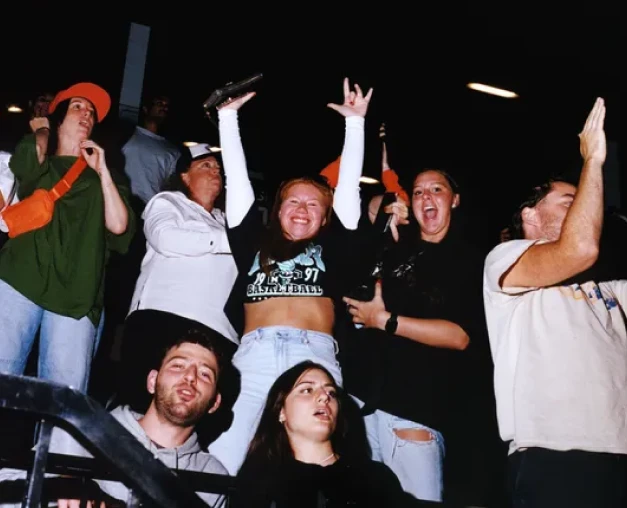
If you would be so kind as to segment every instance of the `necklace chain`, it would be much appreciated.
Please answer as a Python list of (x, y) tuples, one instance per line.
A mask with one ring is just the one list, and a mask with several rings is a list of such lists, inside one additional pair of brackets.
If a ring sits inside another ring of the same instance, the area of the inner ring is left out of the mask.
[(320, 462), (319, 465), (323, 465), (324, 464), (328, 461), (334, 457), (335, 457), (335, 452), (332, 452), (331, 454)]

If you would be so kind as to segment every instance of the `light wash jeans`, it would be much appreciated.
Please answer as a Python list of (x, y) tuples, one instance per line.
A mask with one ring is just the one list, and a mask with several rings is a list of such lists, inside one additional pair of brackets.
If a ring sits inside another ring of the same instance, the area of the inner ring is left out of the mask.
[(233, 358), (233, 363), (241, 374), (241, 390), (233, 407), (234, 418), (230, 428), (218, 437), (210, 446), (210, 453), (218, 458), (227, 469), (231, 475), (237, 474), (246, 454), (248, 446), (256, 430), (270, 388), (279, 375), (291, 367), (305, 360), (310, 360), (319, 363), (327, 368), (338, 384), (342, 386), (342, 377), (339, 363), (336, 358), (338, 351), (337, 342), (328, 334), (289, 327), (274, 326), (258, 329), (242, 336), (240, 345)]
[[(35, 304), (8, 284), (0, 279), (0, 372), (15, 375), (23, 375), (38, 329), (40, 330), (38, 368), (38, 377), (44, 379), (71, 387), (86, 394), (89, 381), (89, 376), (97, 338), (97, 329), (87, 317), (76, 319), (50, 312)], [(55, 427), (51, 442), (51, 452), (62, 453), (74, 449), (74, 441), (64, 432)]]
[[(367, 436), (372, 452), (372, 458), (387, 465), (397, 476), (404, 490), (418, 499), (427, 501), (442, 502), (443, 496), (443, 463), (445, 450), (443, 437), (440, 432), (420, 424), (394, 416), (379, 410), (364, 417)], [(429, 441), (418, 441), (400, 439), (394, 431), (402, 429), (421, 429), (429, 431), (434, 437)], [(359, 405), (363, 407), (363, 402), (353, 396)]]

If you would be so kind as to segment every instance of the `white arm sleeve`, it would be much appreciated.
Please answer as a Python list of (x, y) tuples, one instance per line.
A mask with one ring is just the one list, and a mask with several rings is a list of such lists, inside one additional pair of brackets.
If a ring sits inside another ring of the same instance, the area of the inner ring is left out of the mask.
[(351, 116), (345, 118), (346, 128), (344, 147), (341, 155), (338, 182), (334, 195), (333, 207), (338, 217), (346, 229), (356, 229), (359, 221), (361, 204), (359, 182), (362, 172), (364, 157), (364, 130), (365, 118), (357, 116)]
[(237, 227), (249, 211), (255, 200), (254, 192), (248, 174), (247, 166), (240, 135), (238, 121), (238, 112), (234, 110), (222, 109), (218, 111), (220, 141), (224, 168), (226, 179), (225, 185), (226, 191), (226, 212), (227, 224), (229, 228)]

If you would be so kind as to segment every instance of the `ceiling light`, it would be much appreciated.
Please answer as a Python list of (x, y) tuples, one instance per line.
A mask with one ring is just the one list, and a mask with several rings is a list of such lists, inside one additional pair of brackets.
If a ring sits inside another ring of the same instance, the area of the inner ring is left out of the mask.
[(361, 176), (359, 181), (362, 183), (369, 184), (376, 184), (381, 183), (377, 179), (365, 176)]
[(511, 91), (479, 83), (472, 82), (467, 84), (467, 87), (476, 91), (477, 91), (505, 98), (516, 98), (519, 96), (517, 94)]
[(187, 147), (192, 147), (197, 145), (199, 143), (192, 141), (187, 141), (182, 144)]
[(24, 111), (16, 104), (11, 104), (7, 107), (7, 111), (11, 113), (21, 113)]

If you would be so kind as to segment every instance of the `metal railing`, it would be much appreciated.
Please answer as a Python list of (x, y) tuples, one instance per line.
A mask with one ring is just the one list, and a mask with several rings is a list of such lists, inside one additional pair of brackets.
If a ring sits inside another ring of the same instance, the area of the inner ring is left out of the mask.
[[(234, 478), (222, 475), (184, 471), (172, 471), (149, 451), (96, 401), (72, 388), (33, 377), (0, 374), (0, 409), (11, 410), (29, 414), (40, 420), (33, 452), (0, 458), (0, 466), (16, 468), (27, 472), (25, 488), (21, 501), (24, 508), (39, 508), (43, 500), (54, 499), (63, 488), (73, 490), (82, 496), (89, 495), (89, 480), (98, 479), (121, 481), (129, 488), (129, 508), (148, 505), (166, 508), (207, 508), (206, 504), (195, 492), (223, 493), (227, 504), (233, 489)], [(93, 455), (94, 459), (49, 453), (52, 429), (56, 426), (68, 432)], [(50, 474), (62, 477), (49, 478)]]

